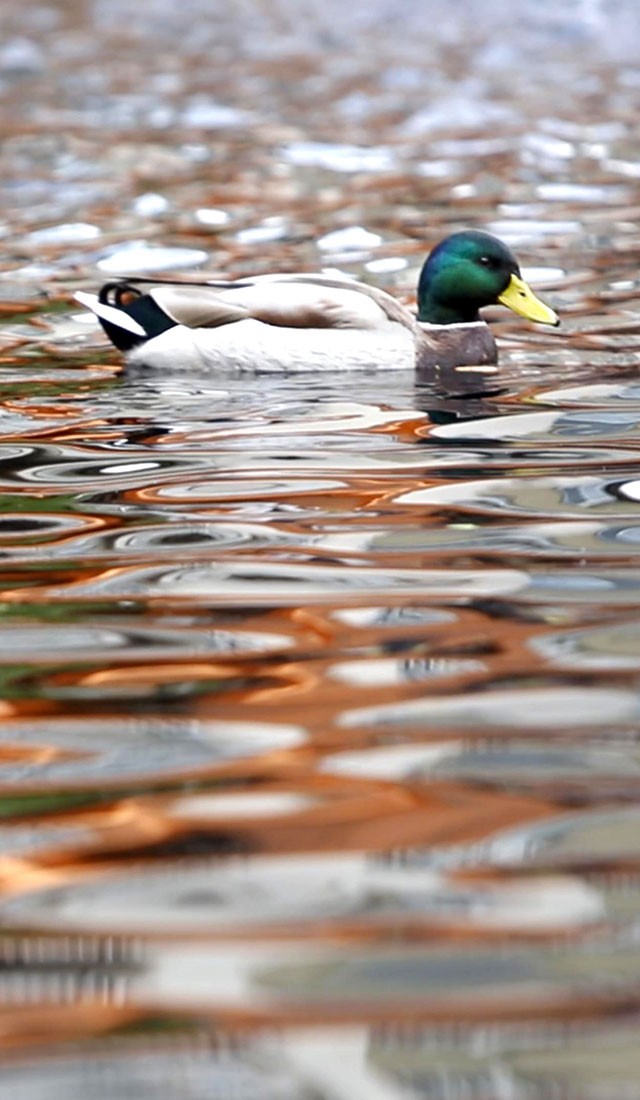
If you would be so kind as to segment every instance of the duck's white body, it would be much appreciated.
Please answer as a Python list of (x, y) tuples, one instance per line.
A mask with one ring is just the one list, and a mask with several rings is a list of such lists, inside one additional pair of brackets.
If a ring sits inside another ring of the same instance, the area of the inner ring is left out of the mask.
[[(208, 291), (205, 319), (211, 325), (213, 299), (219, 323), (212, 327), (189, 327), (178, 325), (129, 353), (130, 364), (161, 369), (203, 369), (216, 372), (287, 373), (294, 371), (331, 371), (372, 367), (383, 361), (387, 367), (410, 368), (415, 362), (415, 341), (410, 314), (400, 320), (392, 319), (376, 300), (359, 289), (359, 284), (338, 286), (316, 282), (300, 282), (293, 278), (262, 276), (248, 284)], [(160, 287), (154, 293), (155, 300), (170, 316), (176, 316), (182, 307), (194, 309), (195, 302), (177, 288)]]
[(278, 328), (253, 319), (216, 329), (193, 329), (177, 326), (128, 352), (127, 361), (131, 366), (175, 372), (180, 370), (225, 373), (284, 373), (353, 370), (380, 367), (387, 369), (412, 369), (415, 361), (415, 341), (410, 331), (396, 324), (384, 330), (355, 330)]
[[(145, 296), (175, 325), (134, 345), (126, 351), (128, 363), (139, 368), (176, 372), (181, 370), (217, 372), (278, 373), (359, 370), (370, 368), (405, 369), (451, 363), (487, 363), (496, 361), (496, 346), (485, 322), (443, 326), (420, 324), (406, 307), (382, 290), (361, 283), (315, 275), (267, 275), (236, 283), (162, 284), (145, 287)], [(126, 313), (92, 295), (80, 293), (76, 297), (104, 322), (136, 337), (148, 336), (144, 328)]]

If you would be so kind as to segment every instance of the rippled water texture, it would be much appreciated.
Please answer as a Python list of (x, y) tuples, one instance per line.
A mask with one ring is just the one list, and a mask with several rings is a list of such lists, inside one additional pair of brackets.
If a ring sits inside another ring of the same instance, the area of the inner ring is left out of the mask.
[[(0, 100), (2, 107), (0, 310), (0, 1093), (21, 1100), (466, 1100), (627, 1100), (639, 1096), (640, 928), (640, 224), (638, 17), (636, 0), (364, 2), (88, 0), (50, 6), (39, 0), (0, 13)], [(467, 225), (490, 228), (515, 247), (529, 281), (563, 316), (559, 332), (536, 328), (498, 308), (489, 312), (502, 351), (499, 371), (417, 379), (410, 373), (274, 377), (132, 377), (72, 296), (118, 273), (339, 269), (385, 287), (410, 304), (423, 254), (450, 229)]]

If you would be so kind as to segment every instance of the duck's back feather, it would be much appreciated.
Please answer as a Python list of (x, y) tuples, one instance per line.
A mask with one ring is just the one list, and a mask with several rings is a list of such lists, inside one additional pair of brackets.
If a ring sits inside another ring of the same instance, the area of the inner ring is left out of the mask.
[[(221, 288), (165, 285), (150, 288), (148, 293), (165, 313), (177, 323), (190, 328), (211, 328), (253, 318), (266, 324), (281, 327), (313, 329), (368, 329), (383, 328), (401, 319), (391, 319), (388, 312), (370, 295), (361, 291), (358, 284), (333, 286), (295, 281), (265, 280)], [(413, 323), (407, 310), (407, 328)]]

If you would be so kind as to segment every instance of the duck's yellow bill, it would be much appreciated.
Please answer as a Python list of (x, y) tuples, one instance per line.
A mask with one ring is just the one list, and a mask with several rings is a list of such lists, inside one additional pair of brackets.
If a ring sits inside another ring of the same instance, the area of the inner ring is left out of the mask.
[(526, 282), (512, 273), (510, 281), (504, 292), (498, 297), (498, 301), (516, 313), (534, 322), (556, 326), (560, 324), (560, 320), (555, 312), (536, 297)]

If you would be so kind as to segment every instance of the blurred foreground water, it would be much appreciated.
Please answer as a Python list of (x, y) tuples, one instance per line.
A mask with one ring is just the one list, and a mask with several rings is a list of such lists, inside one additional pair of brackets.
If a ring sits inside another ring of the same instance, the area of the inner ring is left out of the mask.
[[(542, 3), (234, 3), (100, 0), (54, 5), (39, 2), (1, 14), (0, 95), (4, 110), (0, 298), (0, 1087), (15, 1100), (182, 1098), (186, 1100), (468, 1100), (640, 1096), (637, 1027), (640, 1004), (640, 282), (640, 89), (636, 3)], [(290, 377), (124, 377), (119, 358), (71, 296), (118, 273), (337, 269), (387, 287), (411, 303), (421, 259), (441, 236), (466, 224), (492, 229), (515, 247), (527, 277), (563, 315), (559, 332), (538, 330), (498, 308), (492, 318), (501, 346), (501, 370), (422, 379), (406, 373)]]

